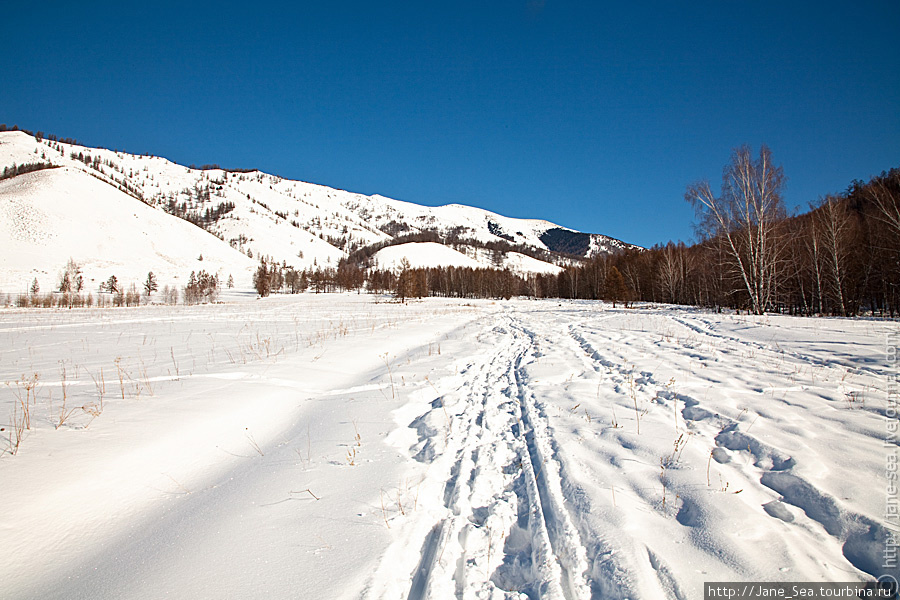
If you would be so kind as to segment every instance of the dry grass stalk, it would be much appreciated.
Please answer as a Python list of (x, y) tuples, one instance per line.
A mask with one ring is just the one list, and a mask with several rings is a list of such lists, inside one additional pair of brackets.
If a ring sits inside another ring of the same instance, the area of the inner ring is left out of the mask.
[(99, 374), (99, 381), (89, 371), (89, 374), (95, 384), (99, 398), (100, 406), (100, 410), (103, 411), (103, 401), (106, 390), (105, 385), (105, 380), (103, 372), (103, 368), (101, 366)]
[(296, 491), (290, 491), (291, 494), (298, 494), (307, 493), (311, 496), (317, 501), (321, 499), (313, 493), (309, 488), (305, 488), (307, 489)]
[[(15, 386), (14, 393), (17, 399), (17, 405), (21, 411), (19, 417), (14, 419), (14, 423), (21, 422), (26, 430), (31, 430), (31, 409), (36, 401), (38, 382), (40, 378), (39, 374), (35, 372), (29, 377), (22, 375), (21, 379), (14, 382)], [(10, 386), (9, 382), (7, 382), (6, 386)]]
[(264, 456), (264, 453), (259, 445), (255, 440), (251, 432), (249, 432), (249, 428), (245, 428), (247, 438), (253, 448), (258, 452), (260, 456)]
[(392, 371), (390, 363), (388, 359), (388, 353), (381, 355), (381, 356), (387, 368), (391, 385), (392, 393), (392, 399), (396, 399), (395, 387), (392, 375)]
[(117, 357), (114, 362), (116, 366), (118, 377), (120, 384), (121, 395), (123, 400), (125, 399), (125, 395), (124, 380), (125, 375), (124, 370), (121, 365), (121, 357)]
[(388, 529), (392, 528), (391, 527), (388, 520), (386, 508), (384, 502), (384, 493), (383, 488), (380, 492), (381, 504), (382, 511), (384, 520)]

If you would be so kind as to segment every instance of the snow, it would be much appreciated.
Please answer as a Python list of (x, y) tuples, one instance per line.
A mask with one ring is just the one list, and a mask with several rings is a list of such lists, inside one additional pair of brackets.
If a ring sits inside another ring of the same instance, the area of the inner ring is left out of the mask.
[(514, 271), (522, 273), (534, 273), (557, 274), (563, 270), (560, 266), (545, 262), (517, 252), (510, 252), (504, 258), (504, 266)]
[[(227, 173), (221, 170), (197, 170), (178, 165), (162, 158), (59, 143), (60, 152), (21, 132), (0, 132), (0, 166), (31, 162), (47, 162), (68, 168), (56, 171), (58, 176), (69, 178), (77, 174), (88, 174), (102, 187), (102, 181), (114, 187), (126, 184), (141, 192), (146, 203), (165, 215), (160, 208), (170, 200), (196, 206), (196, 189), (209, 187), (211, 199), (199, 209), (214, 208), (220, 203), (231, 202), (236, 207), (212, 227), (221, 238), (216, 243), (227, 248), (232, 241), (236, 247), (255, 256), (269, 256), (298, 268), (334, 265), (346, 254), (326, 241), (325, 237), (350, 236), (364, 244), (387, 240), (388, 236), (374, 229), (332, 200), (330, 188), (286, 180), (259, 172)], [(99, 159), (102, 173), (71, 157), (73, 153)], [(73, 199), (91, 201), (77, 182), (71, 184)], [(121, 192), (121, 204), (147, 206), (136, 198)], [(125, 236), (142, 234), (140, 230), (131, 231), (124, 222)], [(237, 256), (235, 269), (242, 268), (245, 261)], [(4, 272), (0, 269), (0, 282), (4, 281)], [(110, 245), (110, 250), (121, 251), (117, 246)], [(46, 198), (42, 202), (53, 202), (53, 198)], [(31, 268), (27, 265), (16, 265), (21, 268)], [(58, 186), (68, 185), (67, 179)]]
[(401, 268), (401, 263), (405, 258), (412, 268), (423, 268), (445, 266), (481, 268), (483, 264), (449, 247), (433, 242), (412, 242), (388, 247), (380, 250), (373, 256), (373, 260), (381, 269), (394, 270)]
[[(538, 598), (697, 598), (705, 581), (868, 581), (879, 575), (886, 531), (887, 461), (896, 448), (889, 444), (885, 389), (897, 366), (887, 362), (886, 335), (899, 333), (896, 322), (729, 315), (665, 306), (613, 309), (604, 303), (515, 300), (507, 302), (437, 299), (401, 304), (362, 294), (306, 294), (215, 305), (118, 309), (0, 310), (0, 425), (11, 444), (0, 458), (5, 508), (0, 514), (0, 544), (7, 550), (0, 571), (5, 596), (17, 598)], [(11, 424), (24, 402), (30, 408), (31, 426), (13, 455)]]
[(510, 252), (503, 255), (499, 264), (494, 261), (490, 252), (483, 249), (467, 248), (467, 254), (435, 242), (411, 242), (383, 248), (373, 255), (373, 261), (380, 269), (397, 270), (401, 268), (402, 261), (406, 258), (411, 268), (452, 267), (485, 268), (505, 268), (521, 274), (536, 273), (548, 273), (555, 274), (561, 271), (562, 267), (515, 252)]
[(224, 282), (231, 274), (239, 285), (249, 287), (255, 262), (207, 232), (182, 220), (152, 208), (80, 170), (66, 167), (39, 171), (0, 181), (0, 239), (4, 240), (4, 250), (0, 255), (0, 284), (6, 293), (25, 293), (35, 278), (43, 291), (57, 289), (59, 277), (71, 257), (82, 267), (86, 292), (95, 292), (100, 284), (114, 274), (122, 285), (142, 283), (150, 270), (157, 276), (160, 286), (177, 282), (185, 283), (191, 271), (204, 270), (212, 274), (220, 273)]

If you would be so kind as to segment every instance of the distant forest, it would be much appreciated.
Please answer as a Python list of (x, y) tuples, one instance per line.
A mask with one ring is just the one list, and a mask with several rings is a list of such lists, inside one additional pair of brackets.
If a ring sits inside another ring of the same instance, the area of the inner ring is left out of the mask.
[(851, 316), (867, 313), (895, 317), (900, 314), (900, 167), (884, 172), (866, 182), (855, 180), (842, 194), (830, 195), (813, 204), (808, 212), (793, 217), (786, 214), (779, 194), (784, 178), (765, 147), (756, 159), (741, 147), (725, 170), (722, 194), (717, 197), (704, 182), (690, 187), (685, 197), (698, 208), (698, 244), (671, 243), (599, 256), (568, 267), (558, 274), (519, 275), (507, 270), (451, 267), (403, 268), (396, 272), (362, 268), (375, 248), (361, 251), (334, 269), (297, 270), (263, 260), (255, 278), (260, 293), (350, 290), (393, 293), (400, 298), (431, 296), (499, 298), (524, 297), (604, 300), (626, 303), (637, 301), (671, 303), (763, 313), (767, 311), (791, 314)]

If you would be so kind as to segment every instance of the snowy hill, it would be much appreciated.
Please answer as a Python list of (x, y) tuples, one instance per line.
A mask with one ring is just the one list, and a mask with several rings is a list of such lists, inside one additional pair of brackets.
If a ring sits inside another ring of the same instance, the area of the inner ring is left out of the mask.
[(424, 268), (440, 266), (446, 266), (478, 268), (484, 266), (477, 261), (458, 251), (446, 246), (432, 242), (422, 242), (420, 243), (410, 243), (391, 246), (378, 251), (374, 256), (375, 263), (382, 269), (395, 270), (401, 267), (402, 260), (406, 259), (412, 268)]
[(86, 290), (91, 291), (112, 275), (126, 285), (143, 281), (151, 270), (161, 283), (185, 283), (190, 272), (203, 270), (226, 279), (230, 275), (244, 285), (248, 285), (255, 262), (208, 233), (187, 222), (138, 202), (116, 189), (79, 170), (64, 167), (38, 171), (0, 182), (0, 236), (4, 241), (4, 252), (0, 254), (0, 275), (4, 292), (21, 294), (36, 278), (43, 290), (55, 289), (59, 273), (71, 257), (81, 266)]
[[(333, 267), (351, 252), (375, 244), (390, 243), (395, 236), (425, 233), (434, 234), (457, 247), (468, 245), (469, 258), (481, 266), (501, 266), (519, 271), (552, 272), (559, 268), (551, 263), (570, 261), (564, 255), (589, 256), (630, 246), (606, 236), (573, 231), (542, 220), (508, 218), (482, 209), (459, 205), (428, 207), (375, 195), (369, 196), (283, 178), (256, 171), (242, 172), (184, 167), (159, 157), (143, 156), (37, 138), (20, 131), (0, 133), (0, 167), (10, 172), (18, 165), (61, 166), (3, 180), (3, 232), (17, 248), (0, 262), (0, 287), (16, 290), (36, 276), (44, 287), (70, 256), (86, 265), (95, 265), (98, 278), (114, 266), (123, 274), (130, 268), (145, 273), (150, 268), (173, 278), (203, 267), (235, 271), (235, 278), (263, 255), (298, 268)], [(156, 247), (133, 243), (159, 235), (154, 229), (166, 230), (182, 243), (159, 242)], [(504, 245), (502, 261), (490, 255), (483, 245)], [(43, 213), (47, 218), (27, 222), (9, 215)], [(95, 227), (96, 218), (102, 214), (117, 215), (102, 228)], [(83, 232), (76, 237), (61, 234), (67, 219), (70, 227)], [(513, 252), (516, 247), (547, 259), (543, 261)], [(139, 256), (130, 257), (127, 242), (140, 247)], [(441, 253), (451, 264), (458, 258), (451, 252)], [(63, 196), (72, 213), (60, 212)], [(42, 245), (37, 239), (54, 239), (53, 246)], [(123, 256), (119, 263), (105, 265), (115, 256)], [(410, 246), (404, 251), (425, 250), (424, 246)], [(207, 262), (199, 265), (201, 249)], [(194, 225), (188, 233), (186, 220)]]
[(545, 273), (557, 274), (563, 268), (516, 252), (511, 252), (496, 254), (479, 248), (465, 248), (465, 253), (453, 248), (433, 242), (411, 242), (383, 248), (374, 254), (372, 263), (382, 269), (397, 270), (401, 268), (402, 261), (406, 258), (411, 268), (424, 268), (444, 266), (477, 268), (493, 268), (508, 269), (516, 272)]

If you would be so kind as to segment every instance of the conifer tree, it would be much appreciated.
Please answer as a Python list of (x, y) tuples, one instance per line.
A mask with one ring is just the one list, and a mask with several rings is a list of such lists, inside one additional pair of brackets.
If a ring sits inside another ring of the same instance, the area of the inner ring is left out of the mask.
[(151, 270), (148, 274), (143, 286), (147, 297), (150, 297), (151, 293), (158, 290), (158, 285), (156, 277)]
[(623, 277), (620, 271), (614, 265), (607, 276), (605, 290), (605, 299), (613, 302), (613, 309), (618, 301), (625, 302), (627, 299), (628, 291)]

